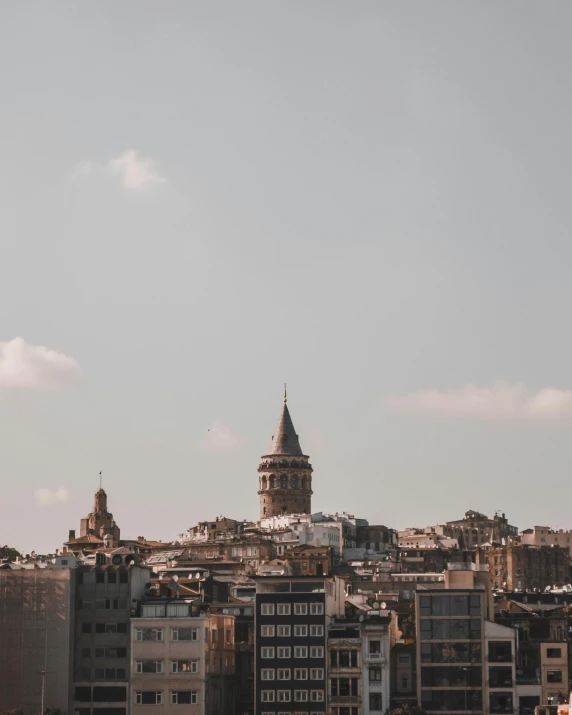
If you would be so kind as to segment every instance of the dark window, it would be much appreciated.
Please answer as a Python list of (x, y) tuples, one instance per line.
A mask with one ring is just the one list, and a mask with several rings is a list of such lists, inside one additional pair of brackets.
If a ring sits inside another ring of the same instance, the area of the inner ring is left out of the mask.
[(421, 696), (422, 706), (424, 710), (467, 710), (482, 711), (482, 690), (474, 690), (470, 691), (466, 690), (451, 691), (443, 690), (422, 690)]
[(105, 574), (102, 572), (96, 572), (96, 583), (105, 583)]
[(95, 623), (95, 632), (98, 633), (105, 633), (106, 631), (106, 625), (107, 624), (99, 622)]
[(512, 660), (512, 650), (511, 643), (506, 641), (502, 642), (489, 642), (489, 660), (491, 663), (496, 662), (506, 662), (510, 663)]
[(101, 658), (105, 657), (105, 649), (103, 648), (95, 648), (95, 657), (97, 658)]
[(369, 707), (370, 711), (382, 711), (382, 693), (369, 693)]
[(91, 686), (76, 686), (75, 688), (74, 699), (79, 702), (84, 702), (88, 703), (91, 702)]
[(192, 695), (194, 691), (184, 691), (178, 690), (180, 691), (173, 691), (176, 692), (176, 696), (177, 704), (192, 704)]
[(480, 667), (464, 667), (454, 666), (444, 667), (423, 667), (421, 673), (422, 687), (480, 687), (482, 684), (482, 672)]
[[(126, 715), (126, 708), (115, 707), (113, 708), (93, 708), (93, 715)], [(89, 712), (85, 714), (89, 715)]]
[(82, 623), (82, 633), (91, 633), (92, 631), (92, 623), (84, 623), (86, 622)]
[(117, 657), (119, 658), (123, 658), (127, 657), (127, 649), (123, 647), (124, 648), (119, 647), (121, 648), (117, 648)]
[(547, 651), (547, 657), (550, 658), (561, 658), (561, 648), (548, 648)]
[(512, 693), (490, 693), (490, 714), (514, 713), (513, 704)]
[(80, 670), (80, 679), (83, 681), (90, 681), (91, 679), (91, 669), (89, 668), (83, 668), (83, 666)]
[(551, 670), (547, 671), (547, 682), (552, 683), (562, 683), (562, 671), (560, 670), (556, 670), (550, 671)]
[(108, 572), (107, 577), (108, 583), (116, 583), (117, 581), (117, 576), (116, 572)]
[(157, 691), (141, 691), (141, 704), (157, 704)]
[(489, 680), (491, 688), (498, 688), (503, 687), (512, 688), (512, 667), (489, 667)]
[(128, 573), (124, 571), (123, 571), (119, 573), (119, 582), (122, 583), (128, 583)]
[(105, 678), (105, 669), (103, 668), (96, 668), (95, 671), (95, 680), (104, 680)]
[(90, 658), (91, 656), (91, 648), (82, 648), (82, 657), (86, 658)]
[(117, 623), (117, 633), (127, 633), (128, 629), (128, 624), (126, 623)]
[(126, 693), (126, 687), (98, 686), (93, 687), (93, 702), (126, 702), (127, 698)]

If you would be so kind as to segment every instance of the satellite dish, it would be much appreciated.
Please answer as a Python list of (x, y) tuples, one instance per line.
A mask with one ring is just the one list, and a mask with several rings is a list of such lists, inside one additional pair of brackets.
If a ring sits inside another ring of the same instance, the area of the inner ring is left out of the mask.
[(233, 615), (238, 616), (240, 615), (240, 610), (239, 608), (235, 608), (234, 610), (233, 608)]
[(200, 572), (196, 572), (195, 574), (195, 578), (198, 579), (202, 578), (201, 577), (201, 573)]
[(174, 576), (170, 581), (168, 585), (168, 588), (173, 591), (178, 589), (179, 585), (177, 579), (176, 581)]
[(359, 619), (358, 617), (359, 622), (363, 622), (364, 620), (364, 615), (362, 614), (360, 614)]
[(382, 610), (386, 610), (387, 606), (386, 602), (381, 602), (381, 608)]
[(376, 600), (373, 604), (373, 609), (375, 610), (379, 610), (380, 608), (380, 603), (377, 601)]

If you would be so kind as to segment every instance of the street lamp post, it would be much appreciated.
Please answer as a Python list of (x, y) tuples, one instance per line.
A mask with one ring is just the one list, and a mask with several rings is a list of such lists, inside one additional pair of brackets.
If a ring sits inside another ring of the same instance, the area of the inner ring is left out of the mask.
[(45, 707), (45, 683), (47, 671), (45, 670), (41, 670), (40, 672), (42, 677), (41, 698), (41, 715), (44, 715)]

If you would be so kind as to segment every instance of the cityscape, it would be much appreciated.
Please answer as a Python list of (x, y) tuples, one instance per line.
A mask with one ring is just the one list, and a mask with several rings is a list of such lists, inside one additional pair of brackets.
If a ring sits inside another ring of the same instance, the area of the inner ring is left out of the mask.
[(5, 545), (0, 566), (0, 711), (30, 715), (39, 712), (81, 715), (151, 715), (156, 712), (213, 715), (365, 715), (392, 712), (532, 715), (540, 706), (566, 708), (570, 681), (569, 634), (572, 629), (572, 562), (569, 532), (536, 525), (519, 531), (504, 512), (488, 516), (473, 509), (447, 523), (397, 529), (344, 512), (322, 513), (312, 487), (313, 465), (294, 426), (285, 391), (277, 426), (250, 488), (258, 494), (259, 521), (249, 523), (223, 514), (186, 529), (170, 542), (156, 541), (150, 531), (134, 539), (122, 539), (120, 525), (110, 510), (114, 495), (98, 488), (91, 510), (67, 536), (55, 553), (23, 555)]

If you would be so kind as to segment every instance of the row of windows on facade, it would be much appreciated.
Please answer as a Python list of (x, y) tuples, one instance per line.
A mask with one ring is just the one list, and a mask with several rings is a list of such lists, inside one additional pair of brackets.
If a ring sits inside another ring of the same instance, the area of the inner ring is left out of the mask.
[(127, 634), (129, 629), (129, 624), (126, 622), (113, 623), (97, 622), (84, 622), (81, 627), (82, 633), (86, 634), (94, 632), (97, 633), (114, 634), (118, 633)]
[[(290, 659), (292, 656), (292, 648), (288, 646), (286, 647), (261, 647), (261, 658), (266, 659), (272, 659), (277, 657), (279, 659)], [(308, 652), (310, 658), (324, 658), (324, 646), (312, 646), (308, 648), (307, 646), (296, 646), (293, 648), (294, 658), (297, 659), (308, 658)]]
[(481, 614), (481, 599), (480, 595), (441, 595), (437, 596), (421, 596), (419, 599), (419, 610), (421, 616), (440, 616), (447, 617), (456, 616), (479, 617)]
[[(291, 603), (261, 603), (261, 615), (265, 616), (282, 615), (291, 615)], [(298, 602), (294, 604), (294, 615), (308, 615), (308, 605), (310, 614), (311, 615), (323, 615), (324, 611), (324, 603), (310, 603)]]
[(269, 489), (279, 488), (284, 489), (307, 489), (309, 482), (306, 477), (299, 478), (299, 475), (294, 475), (289, 478), (286, 474), (279, 477), (272, 475), (268, 479), (264, 475), (261, 479), (261, 490), (263, 491)]
[[(199, 641), (200, 629), (197, 627), (179, 627), (170, 629), (170, 637), (171, 641)], [(160, 627), (149, 627), (145, 628), (135, 628), (135, 641), (164, 641), (165, 629)], [(233, 640), (232, 629), (225, 629), (225, 643), (232, 646)], [(218, 629), (212, 627), (210, 635), (211, 642), (216, 643), (218, 639)], [(205, 628), (205, 640), (209, 641), (209, 630)]]
[(462, 619), (440, 620), (422, 618), (420, 625), (420, 636), (421, 640), (474, 640), (481, 638), (481, 621), (477, 619)]
[[(136, 691), (135, 696), (135, 704), (140, 705), (145, 705), (149, 704), (156, 705), (160, 705), (164, 704), (164, 700), (165, 694), (161, 691), (149, 690), (151, 691)], [(198, 704), (198, 695), (197, 691), (187, 690), (174, 690), (170, 692), (170, 703), (174, 705), (191, 704)]]
[(324, 637), (324, 625), (315, 625), (297, 624), (293, 626), (287, 625), (261, 625), (261, 637), (291, 637), (293, 631), (294, 637), (318, 637)]
[[(276, 711), (268, 711), (266, 710), (261, 712), (261, 715), (292, 715), (291, 711), (283, 712), (285, 711), (274, 712)], [(311, 715), (324, 715), (323, 711), (312, 711), (308, 714)], [(350, 715), (354, 715), (355, 714), (353, 713)], [(356, 711), (355, 715), (357, 715)]]
[(292, 700), (295, 702), (325, 702), (324, 690), (261, 690), (261, 702), (291, 702)]
[(78, 571), (78, 582), (87, 584), (95, 582), (97, 584), (110, 583), (108, 584), (122, 583), (127, 584), (129, 581), (129, 575), (127, 571), (104, 571), (88, 572)]
[(98, 599), (94, 601), (88, 600), (79, 600), (78, 604), (78, 608), (82, 610), (91, 610), (95, 608), (97, 610), (108, 610), (127, 609), (127, 599)]
[(324, 668), (297, 668), (293, 669), (289, 668), (265, 668), (261, 670), (261, 680), (269, 681), (274, 680), (291, 680), (293, 675), (293, 680), (324, 680)]

